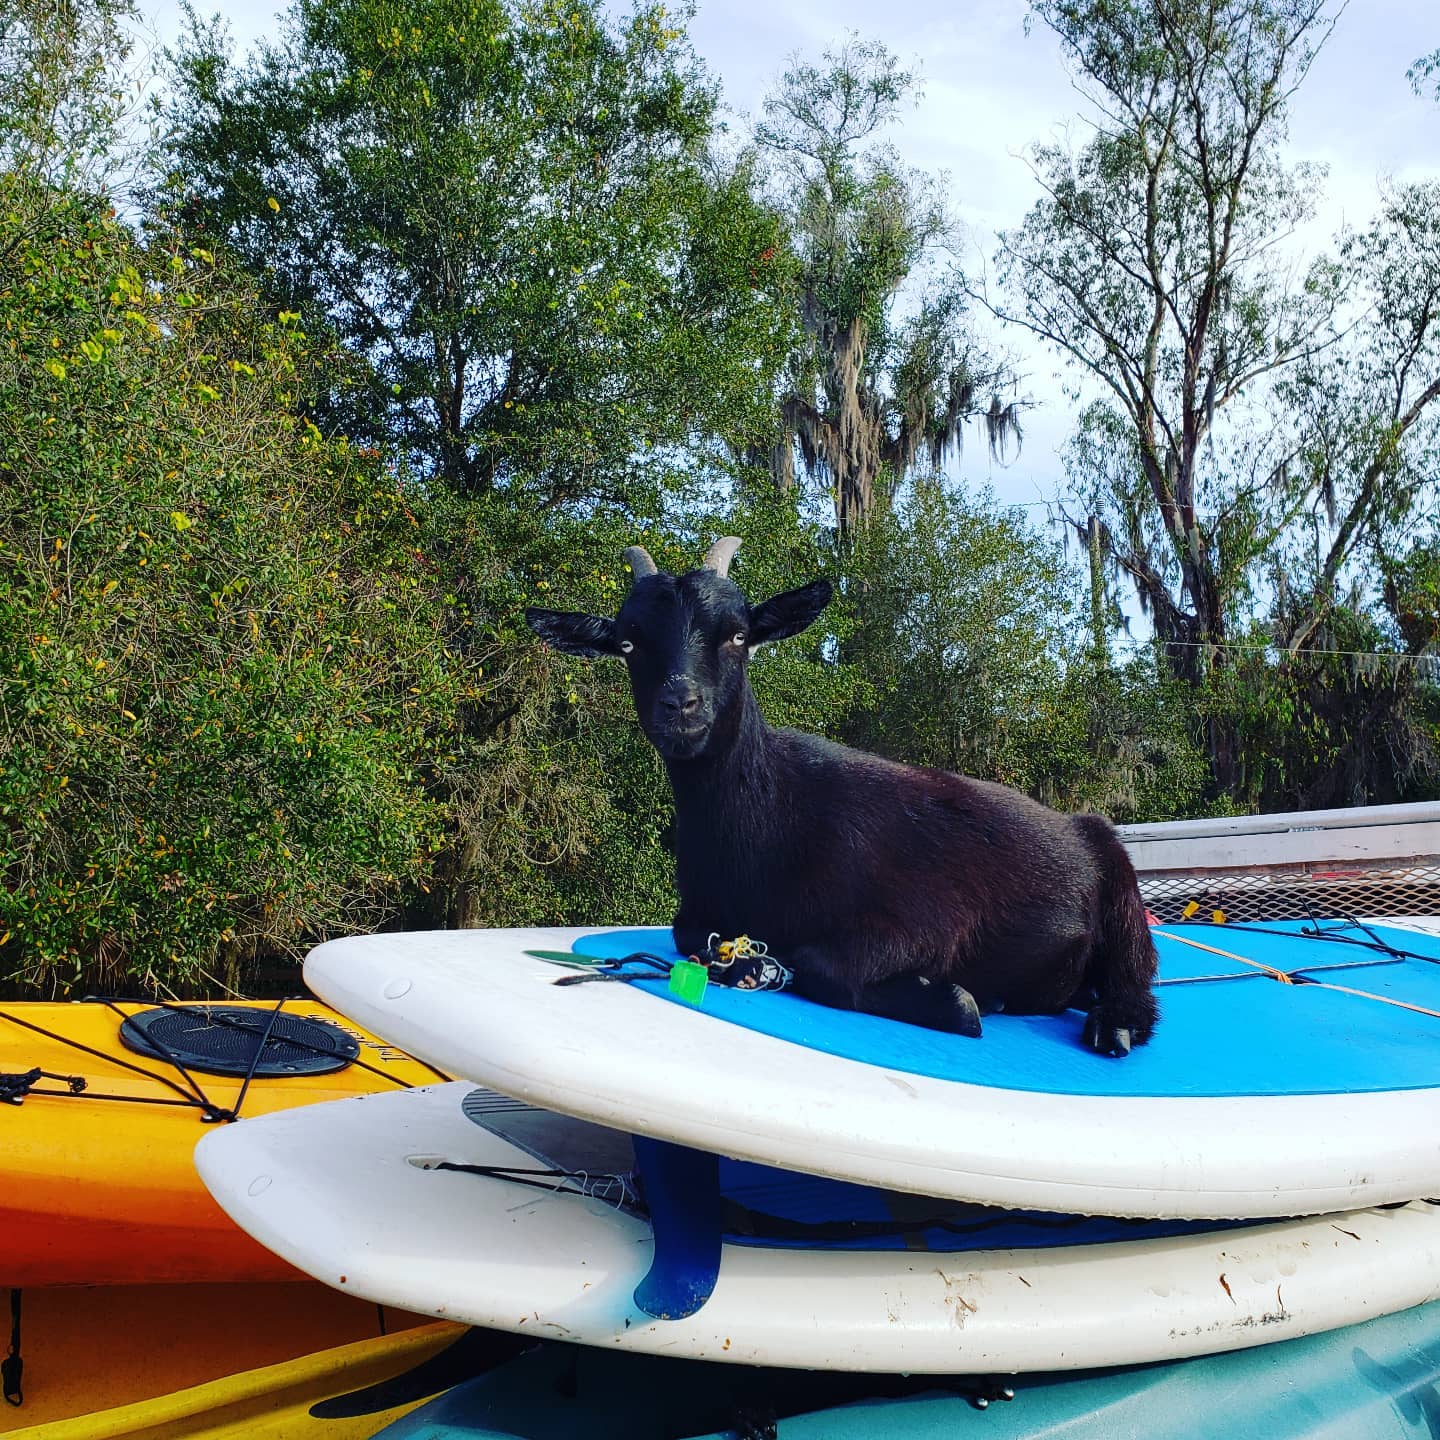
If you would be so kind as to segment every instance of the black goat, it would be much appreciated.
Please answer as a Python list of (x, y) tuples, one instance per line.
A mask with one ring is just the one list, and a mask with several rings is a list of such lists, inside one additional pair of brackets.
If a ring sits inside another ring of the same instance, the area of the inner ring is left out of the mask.
[(795, 971), (795, 990), (813, 1000), (975, 1036), (985, 1010), (1040, 1013), (1087, 1005), (1084, 1044), (1116, 1056), (1149, 1039), (1158, 1015), (1152, 991), (1157, 957), (1132, 866), (1110, 823), (1098, 815), (1064, 816), (1007, 787), (941, 771), (909, 767), (764, 722), (748, 680), (748, 660), (756, 646), (804, 631), (830, 602), (831, 585), (823, 580), (750, 606), (726, 571), (740, 542), (731, 537), (714, 544), (700, 569), (677, 577), (663, 574), (639, 546), (625, 551), (636, 580), (616, 619), (530, 608), (525, 618), (540, 637), (567, 654), (622, 657), (628, 667), (640, 724), (665, 761), (675, 800), (678, 908), (673, 931), (681, 952), (703, 951), (710, 933), (758, 938)]

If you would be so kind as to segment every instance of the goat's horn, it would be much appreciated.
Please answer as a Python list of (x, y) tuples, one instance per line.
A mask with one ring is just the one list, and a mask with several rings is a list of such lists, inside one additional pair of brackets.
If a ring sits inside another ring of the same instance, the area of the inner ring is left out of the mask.
[(708, 550), (702, 563), (702, 569), (713, 571), (718, 577), (727, 577), (729, 565), (742, 542), (738, 537), (728, 536), (717, 540)]
[(658, 573), (658, 567), (645, 549), (637, 545), (628, 547), (622, 553), (631, 570), (635, 581)]

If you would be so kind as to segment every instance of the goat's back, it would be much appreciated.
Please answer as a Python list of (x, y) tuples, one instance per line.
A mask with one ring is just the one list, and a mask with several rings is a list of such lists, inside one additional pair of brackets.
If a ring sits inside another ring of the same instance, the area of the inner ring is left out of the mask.
[[(765, 939), (778, 954), (823, 938), (867, 932), (877, 959), (874, 978), (915, 966), (962, 980), (979, 994), (1012, 989), (1018, 973), (1059, 977), (1034, 999), (1038, 1007), (1066, 1002), (1084, 968), (1088, 940), (1097, 929), (1108, 858), (1095, 841), (1112, 830), (1100, 816), (1067, 817), (1008, 787), (938, 770), (905, 766), (794, 730), (769, 731), (764, 757), (708, 809), (679, 828), (678, 876), (684, 913), (716, 917), (704, 924)], [(1004, 970), (1007, 984), (989, 984), (991, 970)], [(1056, 954), (1075, 952), (1057, 971)]]

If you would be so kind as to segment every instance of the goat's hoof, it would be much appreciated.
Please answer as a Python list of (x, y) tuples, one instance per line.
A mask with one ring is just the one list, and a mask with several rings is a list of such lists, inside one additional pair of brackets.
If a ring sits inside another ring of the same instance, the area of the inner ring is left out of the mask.
[(979, 1007), (970, 992), (958, 984), (947, 984), (942, 982), (935, 987), (941, 993), (936, 997), (939, 1003), (940, 1029), (969, 1038), (979, 1038), (982, 1034), (982, 1022)]
[(1114, 1058), (1123, 1058), (1131, 1052), (1133, 1041), (1132, 1027), (1114, 1024), (1103, 1006), (1097, 1006), (1087, 1014), (1081, 1042), (1087, 1047)]

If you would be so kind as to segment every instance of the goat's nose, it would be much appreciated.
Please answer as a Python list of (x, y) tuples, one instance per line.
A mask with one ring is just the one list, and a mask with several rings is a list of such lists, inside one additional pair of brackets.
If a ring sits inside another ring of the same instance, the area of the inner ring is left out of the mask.
[(667, 713), (674, 716), (693, 716), (700, 708), (701, 702), (699, 694), (695, 687), (687, 683), (679, 685), (672, 683), (660, 695), (660, 703)]

